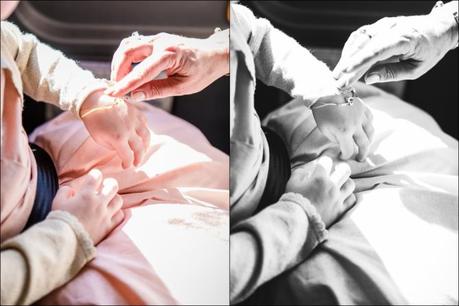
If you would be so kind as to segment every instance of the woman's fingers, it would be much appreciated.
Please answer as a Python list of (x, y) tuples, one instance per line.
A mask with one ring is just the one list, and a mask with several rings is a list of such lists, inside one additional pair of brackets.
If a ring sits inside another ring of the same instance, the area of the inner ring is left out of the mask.
[(361, 46), (365, 44), (370, 38), (369, 31), (369, 25), (366, 25), (361, 27), (352, 33), (348, 40), (345, 44), (343, 48), (343, 55), (347, 57), (352, 55), (359, 50)]
[(403, 62), (391, 63), (379, 64), (369, 69), (365, 74), (365, 82), (368, 84), (372, 84), (382, 82), (391, 82), (400, 80), (405, 79), (411, 79), (414, 77), (413, 72), (416, 68), (416, 63), (408, 61), (401, 61)]
[(141, 41), (136, 42), (130, 42), (119, 47), (119, 48), (115, 53), (112, 61), (112, 65), (111, 80), (116, 81), (120, 80), (132, 70), (132, 64), (139, 62), (143, 60), (151, 54), (153, 49), (151, 45)]
[(351, 173), (351, 170), (348, 164), (343, 162), (340, 162), (335, 165), (334, 171), (331, 174), (330, 178), (334, 184), (334, 185), (338, 187), (340, 190), (342, 186), (348, 179)]
[(103, 176), (100, 170), (96, 169), (92, 169), (86, 176), (83, 183), (81, 187), (81, 189), (86, 191), (98, 193), (102, 184)]
[(102, 187), (100, 194), (100, 195), (104, 197), (105, 199), (110, 200), (117, 194), (119, 188), (116, 180), (112, 178), (107, 178), (103, 180)]
[[(154, 53), (135, 67), (121, 80), (106, 91), (107, 94), (118, 97), (123, 96), (156, 78), (160, 73), (172, 67), (175, 62), (175, 52), (167, 51), (156, 53)], [(137, 100), (142, 100), (139, 96)]]
[(397, 23), (398, 17), (385, 17), (370, 25), (366, 25), (353, 32), (350, 36), (348, 40), (345, 44), (343, 48), (341, 57), (333, 72), (333, 76), (337, 79), (341, 78), (344, 69), (347, 68), (349, 62), (357, 52), (365, 48), (369, 43), (373, 39), (378, 36), (391, 30)]
[(343, 60), (343, 64), (340, 64), (340, 73), (334, 73), (339, 75), (337, 82), (337, 87), (345, 87), (351, 85), (357, 81), (373, 66), (378, 63), (396, 56), (402, 55), (408, 52), (409, 48), (409, 42), (405, 39), (401, 38), (395, 31), (391, 33), (382, 33), (369, 40), (367, 44), (350, 58), (346, 60)]
[(377, 36), (370, 41), (365, 48), (362, 49), (353, 56), (346, 65), (347, 66), (344, 70), (344, 77), (338, 81), (339, 85), (344, 84), (350, 85), (359, 79), (373, 66), (379, 62), (386, 60), (394, 56), (402, 55), (408, 52), (409, 48), (409, 42), (405, 39), (401, 38), (396, 32), (391, 34), (388, 34)]
[[(128, 102), (134, 103), (146, 100), (157, 99), (172, 96), (180, 96), (185, 94), (184, 88), (184, 84), (183, 80), (178, 79), (174, 77), (168, 77), (164, 79), (159, 79), (153, 80), (141, 86), (134, 90), (128, 98)], [(192, 92), (186, 92), (187, 94)]]
[(357, 130), (353, 136), (354, 141), (358, 148), (358, 153), (356, 157), (357, 161), (363, 161), (366, 157), (368, 153), (369, 149), (369, 145), (370, 143), (366, 133), (364, 132), (362, 128)]

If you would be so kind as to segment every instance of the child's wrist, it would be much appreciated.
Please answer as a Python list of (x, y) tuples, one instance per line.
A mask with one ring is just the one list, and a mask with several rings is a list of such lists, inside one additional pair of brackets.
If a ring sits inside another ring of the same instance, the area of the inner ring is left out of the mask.
[(97, 89), (90, 93), (86, 98), (81, 105), (79, 112), (80, 118), (84, 117), (85, 114), (90, 111), (94, 108), (99, 106), (99, 102), (100, 98), (103, 94), (106, 88), (100, 88), (102, 89)]

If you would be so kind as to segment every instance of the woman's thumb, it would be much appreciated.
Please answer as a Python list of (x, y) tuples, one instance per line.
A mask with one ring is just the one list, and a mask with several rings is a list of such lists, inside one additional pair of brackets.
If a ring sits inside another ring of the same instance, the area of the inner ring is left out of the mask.
[(365, 75), (365, 84), (371, 84), (384, 82), (388, 82), (399, 81), (413, 78), (413, 67), (410, 63), (406, 62), (401, 62), (397, 63), (389, 63), (382, 65), (378, 65), (370, 69)]

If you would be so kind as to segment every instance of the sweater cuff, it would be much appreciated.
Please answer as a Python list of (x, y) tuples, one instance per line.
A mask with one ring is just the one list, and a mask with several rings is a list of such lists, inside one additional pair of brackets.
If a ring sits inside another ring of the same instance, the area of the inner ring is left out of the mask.
[(64, 211), (56, 210), (58, 211), (53, 211), (49, 214), (47, 218), (50, 219), (60, 220), (65, 222), (71, 227), (75, 234), (77, 238), (79, 246), (80, 246), (87, 261), (92, 260), (96, 255), (96, 249), (92, 240), (92, 239), (77, 218), (68, 212)]
[(90, 94), (98, 90), (106, 89), (108, 86), (108, 81), (103, 79), (95, 79), (90, 82), (84, 87), (82, 89), (72, 104), (72, 108), (71, 109), (74, 114), (81, 120), (80, 111), (81, 107)]
[(311, 204), (309, 200), (300, 194), (296, 193), (289, 192), (282, 195), (280, 199), (282, 201), (288, 201), (297, 204), (302, 207), (309, 221), (311, 228), (312, 228), (318, 242), (318, 243), (322, 243), (327, 239), (328, 235), (325, 224), (322, 219), (315, 206)]

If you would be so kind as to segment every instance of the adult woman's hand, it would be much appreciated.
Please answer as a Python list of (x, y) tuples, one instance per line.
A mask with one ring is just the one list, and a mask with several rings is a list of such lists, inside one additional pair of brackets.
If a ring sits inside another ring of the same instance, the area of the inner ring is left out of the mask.
[[(118, 97), (130, 94), (126, 97), (129, 102), (134, 102), (171, 96), (176, 96), (197, 93), (225, 74), (229, 73), (229, 38), (228, 31), (218, 32), (206, 39), (193, 39), (165, 33), (149, 36), (134, 36), (124, 39), (115, 53), (112, 62), (112, 72), (111, 79), (118, 83), (106, 90), (107, 94)], [(162, 72), (166, 74), (167, 78), (157, 79)], [(133, 63), (139, 63), (133, 68)]]
[(384, 18), (371, 25), (363, 26), (351, 34), (343, 49), (341, 58), (334, 70), (334, 75), (338, 82), (338, 87), (348, 87), (358, 80), (363, 76), (367, 84), (412, 79), (416, 79), (428, 71), (440, 61), (446, 53), (457, 45), (458, 37), (458, 25), (453, 15), (454, 9), (457, 13), (457, 1), (452, 1), (442, 7), (433, 10), (430, 14), (421, 16), (400, 17)]
[(118, 186), (116, 180), (109, 178), (103, 179), (102, 173), (99, 170), (93, 169), (86, 175), (85, 179), (78, 190), (68, 186), (60, 187), (53, 202), (53, 210), (61, 210), (69, 212), (76, 217), (87, 231), (95, 244), (97, 244), (104, 238), (117, 226), (124, 220), (124, 214), (121, 209), (123, 201), (121, 197), (117, 194)]
[(292, 170), (292, 174), (286, 186), (286, 191), (291, 192), (300, 193), (306, 198), (315, 206), (323, 221), (327, 227), (332, 224), (350, 208), (355, 204), (356, 198), (353, 192), (355, 188), (355, 184), (349, 177), (351, 173), (350, 167), (345, 163), (342, 162), (336, 163), (333, 168), (333, 162), (329, 156), (322, 156), (314, 162), (302, 165)]

